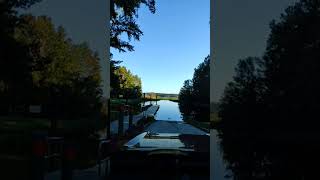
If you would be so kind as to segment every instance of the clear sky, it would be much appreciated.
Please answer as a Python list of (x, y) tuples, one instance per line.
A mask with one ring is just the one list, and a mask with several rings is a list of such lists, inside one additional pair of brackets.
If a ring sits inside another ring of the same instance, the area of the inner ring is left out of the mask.
[(143, 91), (148, 92), (178, 93), (183, 84), (184, 80), (192, 78), (194, 68), (198, 66), (210, 52), (210, 36), (209, 13), (210, 13), (209, 0), (156, 0), (156, 13), (152, 14), (147, 8), (142, 8), (139, 12), (139, 17), (138, 22), (144, 34), (140, 41), (134, 42), (135, 50), (134, 52), (119, 53), (115, 50), (111, 50), (116, 60), (123, 60), (123, 64), (127, 67), (135, 74), (141, 77), (142, 81)]

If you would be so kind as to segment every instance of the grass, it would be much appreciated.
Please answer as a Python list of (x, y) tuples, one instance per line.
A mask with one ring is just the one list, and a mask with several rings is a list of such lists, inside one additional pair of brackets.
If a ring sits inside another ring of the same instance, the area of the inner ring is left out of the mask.
[(146, 98), (143, 100), (148, 101), (155, 101), (164, 100), (168, 100), (172, 101), (177, 102), (179, 101), (178, 97), (158, 97), (157, 99), (155, 98)]
[[(111, 107), (112, 105), (116, 105), (125, 104), (126, 103), (126, 99), (117, 99), (113, 98), (112, 100), (111, 98)], [(128, 105), (135, 105), (140, 103), (144, 100), (140, 99), (128, 99)]]
[[(0, 131), (3, 132), (31, 132), (40, 130), (43, 131), (47, 131), (49, 130), (51, 125), (51, 121), (49, 119), (45, 118), (36, 118), (14, 117), (0, 117)], [(75, 120), (63, 119), (58, 120), (57, 119), (58, 129), (65, 131), (71, 131), (85, 129), (96, 129), (104, 125), (100, 118), (80, 118)]]
[(210, 113), (210, 124), (211, 128), (216, 129), (218, 125), (221, 120), (221, 119), (218, 114), (218, 112), (212, 112), (214, 113)]
[(50, 125), (50, 121), (48, 119), (42, 118), (34, 118), (16, 117), (9, 117), (5, 116), (7, 117), (0, 117), (0, 130), (3, 131), (26, 131), (41, 130), (45, 130), (49, 129)]
[[(125, 105), (126, 103), (126, 99), (111, 99), (111, 105), (110, 103), (111, 108), (111, 112), (110, 117), (111, 115), (111, 121), (114, 120), (118, 119), (120, 105)], [(144, 101), (141, 99), (128, 99), (128, 105), (133, 107), (133, 114), (135, 115), (141, 113), (140, 105), (139, 104)]]
[(191, 119), (193, 118), (188, 117), (184, 119), (184, 121), (191, 125), (192, 125), (208, 133), (210, 132), (210, 122), (202, 122)]

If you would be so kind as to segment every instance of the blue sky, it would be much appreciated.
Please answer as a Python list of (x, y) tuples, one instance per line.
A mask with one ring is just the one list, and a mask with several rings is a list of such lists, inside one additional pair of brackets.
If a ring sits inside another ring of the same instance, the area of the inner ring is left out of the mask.
[(141, 77), (144, 92), (178, 93), (183, 84), (184, 80), (192, 78), (194, 68), (198, 66), (210, 52), (210, 34), (209, 15), (210, 11), (209, 4), (209, 0), (202, 0), (200, 4), (198, 0), (190, 0), (186, 1), (182, 0), (158, 0), (156, 3), (157, 13), (153, 14), (144, 7), (139, 10), (139, 15), (138, 22), (144, 34), (140, 41), (132, 42), (135, 47), (135, 52), (120, 53), (116, 50), (111, 50), (114, 55), (114, 59), (123, 61), (122, 65), (126, 66), (135, 74)]

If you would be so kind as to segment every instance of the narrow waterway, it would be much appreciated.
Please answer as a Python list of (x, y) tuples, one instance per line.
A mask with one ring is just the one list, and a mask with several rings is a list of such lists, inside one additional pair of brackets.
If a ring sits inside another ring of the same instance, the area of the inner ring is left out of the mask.
[(167, 100), (161, 100), (159, 101), (151, 101), (145, 102), (146, 105), (150, 104), (154, 104), (160, 105), (160, 108), (157, 113), (155, 117), (156, 120), (173, 121), (183, 121), (182, 115), (179, 109), (178, 103), (176, 102), (171, 101)]
[[(178, 103), (166, 100), (161, 100), (159, 101), (145, 102), (146, 105), (150, 104), (154, 104), (161, 105), (156, 115), (156, 120), (158, 120), (145, 129), (149, 131), (157, 133), (171, 133), (192, 134), (203, 135), (207, 134), (207, 133), (195, 127), (183, 122), (182, 114), (179, 109)], [(213, 163), (211, 167), (211, 171), (213, 172), (214, 179), (225, 180), (232, 180), (232, 177), (227, 176), (233, 174), (227, 170), (226, 165), (223, 159), (223, 154), (220, 147), (220, 139), (216, 130), (212, 129), (210, 132), (210, 148), (211, 152), (210, 158)]]

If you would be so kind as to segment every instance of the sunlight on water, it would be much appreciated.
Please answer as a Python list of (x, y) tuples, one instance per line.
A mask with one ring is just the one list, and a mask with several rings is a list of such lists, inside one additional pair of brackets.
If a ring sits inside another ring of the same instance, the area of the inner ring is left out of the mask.
[(178, 103), (166, 100), (160, 100), (162, 101), (158, 101), (157, 104), (160, 105), (160, 108), (156, 115), (156, 120), (161, 120), (178, 121), (182, 121), (182, 116), (179, 109)]
[[(158, 105), (160, 105), (160, 109), (158, 111), (156, 115), (156, 120), (177, 121), (182, 121), (182, 116), (180, 112), (178, 103), (177, 102), (173, 102), (168, 100), (161, 100), (157, 102), (157, 104)], [(147, 105), (151, 103), (149, 102), (144, 103)], [(156, 104), (156, 102), (150, 102), (155, 105)]]

